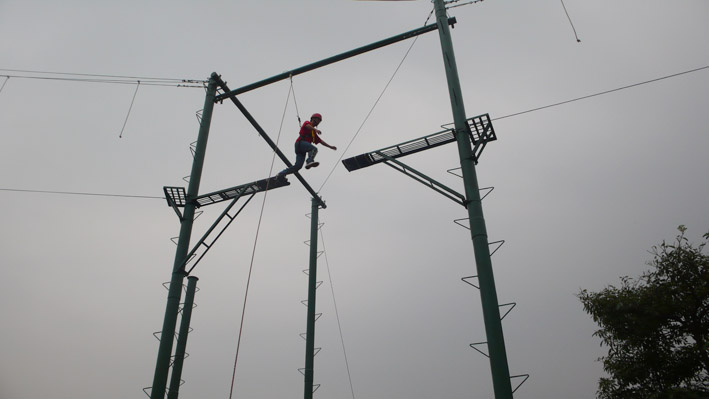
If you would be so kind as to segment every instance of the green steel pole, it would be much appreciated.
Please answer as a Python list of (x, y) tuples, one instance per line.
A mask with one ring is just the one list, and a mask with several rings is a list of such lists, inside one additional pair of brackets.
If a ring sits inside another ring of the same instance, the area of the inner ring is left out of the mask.
[(185, 204), (172, 274), (168, 292), (168, 297), (155, 370), (151, 393), (151, 399), (164, 399), (170, 364), (172, 349), (180, 303), (183, 280), (186, 275), (183, 264), (189, 250), (189, 245), (196, 206), (191, 200), (198, 196), (208, 137), (217, 86), (217, 81), (219, 77), (216, 73), (212, 73), (208, 85), (204, 106), (187, 193), (187, 203)]
[(191, 316), (194, 305), (194, 300), (198, 278), (194, 276), (188, 276), (188, 281), (182, 313), (180, 328), (175, 351), (175, 359), (168, 392), (168, 399), (177, 399), (181, 382), (181, 378), (184, 360), (186, 355), (186, 347), (190, 326)]
[(495, 396), (496, 399), (509, 399), (513, 397), (498, 303), (491, 262), (487, 235), (473, 155), (464, 105), (450, 31), (447, 22), (444, 0), (434, 0), (436, 14), (452, 109), (457, 141), (465, 188), (467, 206), (479, 282), (481, 299)]
[(304, 399), (312, 399), (313, 395), (314, 379), (314, 347), (316, 295), (317, 283), (317, 260), (318, 216), (319, 201), (315, 196), (312, 200), (311, 223), (310, 246), (310, 255), (308, 295), (307, 310), (306, 350), (304, 377)]

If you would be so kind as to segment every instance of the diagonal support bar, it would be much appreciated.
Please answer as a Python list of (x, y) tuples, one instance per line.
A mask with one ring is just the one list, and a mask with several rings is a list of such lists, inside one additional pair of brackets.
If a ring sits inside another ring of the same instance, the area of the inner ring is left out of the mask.
[[(429, 32), (437, 30), (438, 28), (437, 24), (426, 25), (426, 26), (403, 33), (350, 51), (285, 72), (280, 74), (248, 85), (231, 91), (225, 88), (225, 93), (217, 96), (214, 101), (219, 102), (232, 97), (291, 77), (349, 58), (392, 44)], [(452, 26), (456, 23), (456, 19), (452, 17), (448, 19), (448, 24)]]
[[(425, 185), (448, 198), (461, 205), (466, 207), (466, 200), (463, 195), (448, 187), (407, 165), (385, 154), (377, 153), (386, 159), (385, 164), (400, 172)], [(391, 164), (393, 163), (399, 166), (398, 167)]]
[(530, 375), (528, 374), (520, 374), (522, 375), (518, 375), (510, 376), (510, 379), (520, 378), (524, 378), (523, 379), (513, 390), (512, 393), (514, 393), (529, 379)]
[[(283, 162), (289, 167), (293, 166), (288, 159), (271, 139), (243, 105), (235, 96), (229, 97), (236, 106), (267, 143), (276, 153)], [(318, 203), (321, 208), (327, 208), (324, 202), (320, 197), (297, 171), (294, 174), (312, 196)], [(217, 79), (217, 83), (225, 92), (229, 92), (229, 89), (224, 81), (219, 76)]]
[[(206, 254), (212, 246), (221, 236), (224, 232), (236, 218), (250, 201), (254, 197), (255, 193), (252, 193), (246, 201), (236, 213), (232, 216), (228, 213), (241, 197), (243, 192), (247, 189), (243, 188), (241, 193), (239, 193), (210, 227), (202, 237), (195, 245), (188, 255), (181, 268), (185, 268), (187, 264), (197, 252), (201, 246), (206, 246), (205, 250), (194, 263), (187, 272), (188, 276)], [(228, 217), (229, 221), (222, 228), (214, 239), (210, 244), (206, 244), (205, 242), (219, 224), (225, 217)]]

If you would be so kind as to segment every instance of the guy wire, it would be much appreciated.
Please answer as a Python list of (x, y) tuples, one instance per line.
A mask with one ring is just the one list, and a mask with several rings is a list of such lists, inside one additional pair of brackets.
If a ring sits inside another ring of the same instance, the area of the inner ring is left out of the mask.
[[(382, 91), (365, 117), (363, 121), (348, 144), (342, 152), (342, 153), (317, 191), (318, 193), (321, 192), (324, 186), (352, 144), (371, 115), (386, 91), (406, 59), (411, 50), (418, 40), (419, 36), (416, 36), (399, 63), (391, 77), (384, 87)], [(424, 23), (425, 26), (433, 14), (433, 10), (432, 10)]]
[(352, 399), (355, 399), (355, 395), (351, 376), (349, 364), (345, 347), (341, 324), (334, 291), (334, 286), (332, 281), (332, 277), (329, 265), (325, 243), (323, 230), (321, 227), (320, 231), (320, 235), (323, 247), (323, 253), (325, 257), (325, 261), (332, 295), (334, 308), (339, 331), (342, 347), (346, 368), (348, 376)]

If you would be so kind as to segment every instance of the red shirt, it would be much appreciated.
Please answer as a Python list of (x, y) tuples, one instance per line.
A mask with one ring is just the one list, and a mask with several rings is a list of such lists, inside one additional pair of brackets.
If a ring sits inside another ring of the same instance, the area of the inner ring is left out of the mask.
[(311, 143), (317, 144), (321, 142), (321, 141), (315, 131), (306, 128), (309, 124), (315, 130), (315, 128), (310, 121), (305, 121), (300, 130), (298, 139), (295, 141), (300, 141), (302, 140)]

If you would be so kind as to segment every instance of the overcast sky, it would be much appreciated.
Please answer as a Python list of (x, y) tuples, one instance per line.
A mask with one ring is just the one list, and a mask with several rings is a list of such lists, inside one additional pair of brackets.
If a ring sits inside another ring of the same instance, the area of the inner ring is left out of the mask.
[[(145, 77), (206, 80), (215, 70), (233, 89), (424, 25), (433, 5), (428, 1), (397, 2), (325, 1), (0, 1), (0, 203), (3, 209), (0, 293), (0, 399), (71, 398), (140, 398), (152, 381), (158, 346), (153, 335), (162, 325), (175, 248), (170, 238), (179, 235), (178, 219), (162, 198), (162, 186), (185, 186), (191, 167), (190, 143), (196, 140), (204, 89), (134, 84)], [(468, 116), (490, 113), (499, 140), (486, 146), (477, 168), (480, 187), (496, 187), (483, 203), (490, 241), (506, 240), (492, 258), (499, 302), (518, 304), (503, 322), (510, 374), (531, 374), (515, 397), (535, 399), (591, 399), (603, 370), (597, 358), (606, 352), (593, 333), (596, 327), (575, 296), (583, 288), (597, 290), (646, 270), (651, 246), (674, 238), (678, 224), (687, 224), (689, 239), (696, 242), (709, 230), (709, 135), (708, 2), (701, 0), (565, 0), (578, 40), (559, 0), (490, 0), (449, 10), (458, 21), (452, 34)], [(325, 200), (319, 268), (317, 347), (322, 347), (315, 364), (316, 398), (476, 398), (492, 398), (489, 360), (468, 347), (485, 339), (479, 292), (460, 280), (476, 273), (469, 231), (452, 222), (467, 215), (462, 207), (383, 164), (348, 173), (338, 160), (436, 132), (452, 120), (438, 36), (434, 32), (420, 36), (366, 123), (359, 129), (414, 40), (409, 40), (293, 78), (298, 113), (285, 80), (239, 98), (292, 161), (299, 117), (321, 112), (323, 138), (339, 150), (320, 149), (320, 167), (302, 173)], [(306, 317), (307, 277), (310, 197), (293, 177), (291, 186), (267, 194), (254, 260), (233, 398), (297, 398), (302, 396)], [(264, 195), (257, 195), (192, 273), (200, 278), (180, 398), (228, 398), (247, 277)], [(269, 148), (230, 101), (215, 107), (201, 189), (203, 194), (264, 178), (284, 168)], [(459, 166), (455, 144), (401, 158), (405, 163), (462, 192), (462, 180), (445, 171)], [(129, 84), (77, 82), (77, 75), (46, 75), (51, 72), (131, 76)], [(704, 67), (698, 71), (515, 116), (509, 115)], [(206, 208), (195, 224), (194, 243), (222, 211), (226, 203)], [(21, 190), (117, 195), (50, 194)]]

